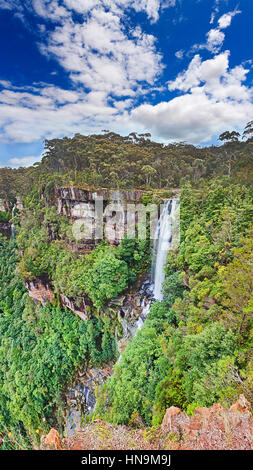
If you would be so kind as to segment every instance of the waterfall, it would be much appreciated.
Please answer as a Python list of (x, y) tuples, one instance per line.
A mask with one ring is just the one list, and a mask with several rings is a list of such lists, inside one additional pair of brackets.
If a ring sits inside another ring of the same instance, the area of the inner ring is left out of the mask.
[[(121, 323), (123, 331), (124, 348), (120, 351), (118, 345), (120, 342), (117, 337), (117, 327), (115, 331), (115, 340), (120, 354), (117, 362), (119, 363), (121, 359), (123, 350), (126, 348), (127, 342), (131, 340), (143, 326), (148, 315), (152, 304), (156, 300), (163, 300), (162, 285), (165, 279), (164, 267), (167, 259), (168, 250), (176, 247), (178, 239), (177, 225), (179, 218), (179, 213), (175, 214), (179, 207), (179, 199), (174, 198), (165, 201), (161, 209), (160, 217), (157, 224), (155, 237), (153, 245), (152, 268), (151, 266), (152, 283), (149, 278), (144, 281), (139, 291), (139, 302), (138, 306), (141, 310), (137, 319), (131, 322), (126, 318), (128, 313), (129, 319), (133, 318), (135, 308), (131, 303), (118, 302), (118, 299), (114, 299), (115, 303), (112, 305), (118, 306), (118, 318)], [(79, 383), (68, 390), (68, 394), (72, 397), (68, 405), (65, 426), (65, 432), (67, 437), (72, 437), (81, 426), (82, 417), (82, 413), (89, 416), (96, 408), (96, 399), (92, 382), (89, 378), (85, 385)], [(82, 403), (83, 410), (79, 410), (77, 399)], [(105, 383), (105, 377), (99, 383)]]
[[(12, 220), (11, 227), (11, 237), (14, 238), (15, 236), (15, 230), (14, 223)], [(12, 209), (12, 219), (14, 218), (15, 214), (16, 205), (15, 203)]]
[(172, 199), (164, 202), (159, 221), (156, 230), (155, 238), (153, 248), (152, 271), (151, 269), (153, 284), (154, 282), (153, 295), (155, 300), (161, 301), (163, 300), (162, 285), (165, 279), (165, 275), (164, 268), (166, 262), (168, 251), (171, 245), (173, 236), (173, 217), (178, 206), (178, 199)]

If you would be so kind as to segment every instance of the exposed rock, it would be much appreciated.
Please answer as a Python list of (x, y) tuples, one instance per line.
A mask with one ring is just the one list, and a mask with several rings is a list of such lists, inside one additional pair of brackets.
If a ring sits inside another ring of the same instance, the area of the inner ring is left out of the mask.
[(220, 404), (215, 404), (210, 408), (196, 408), (193, 417), (189, 417), (184, 413), (178, 412), (178, 408), (172, 407), (166, 411), (163, 423), (163, 430), (167, 427), (169, 432), (175, 433), (181, 443), (181, 448), (200, 449), (210, 450), (213, 449), (251, 449), (253, 444), (252, 440), (253, 436), (253, 417), (250, 412), (251, 405), (242, 394), (238, 401), (228, 410), (224, 409)]
[(250, 405), (242, 394), (236, 404), (229, 410), (224, 409), (220, 404), (215, 404), (210, 408), (198, 408), (192, 417), (187, 416), (185, 412), (181, 412), (179, 408), (173, 406), (167, 410), (161, 426), (156, 428), (135, 429), (124, 426), (114, 426), (100, 420), (96, 420), (85, 426), (70, 438), (66, 438), (62, 440), (62, 446), (67, 450), (79, 450), (83, 449), (96, 450), (105, 449), (112, 450), (123, 449), (128, 450), (132, 449), (185, 450), (253, 450), (253, 417), (249, 411)]
[(39, 302), (44, 306), (45, 306), (47, 302), (52, 303), (53, 303), (55, 297), (54, 293), (52, 289), (48, 283), (43, 284), (42, 280), (38, 280), (34, 281), (26, 281), (25, 286), (28, 290), (29, 296), (37, 302)]
[(48, 434), (49, 435), (45, 436), (44, 441), (45, 446), (48, 447), (53, 450), (61, 450), (62, 448), (62, 444), (60, 436), (57, 430), (56, 430), (52, 428)]
[(79, 305), (77, 306), (76, 304), (77, 300), (71, 299), (66, 296), (62, 294), (60, 294), (61, 303), (63, 308), (68, 308), (78, 316), (84, 321), (85, 321), (89, 318), (88, 316), (86, 307), (88, 303), (88, 300), (85, 302), (84, 298), (80, 299), (79, 300)]
[(178, 415), (181, 411), (179, 408), (173, 406), (168, 409), (167, 409), (163, 419), (162, 424), (163, 427), (170, 426), (171, 424), (171, 417)]
[[(48, 301), (51, 305), (55, 299), (55, 295), (52, 288), (49, 283), (41, 279), (33, 281), (26, 281), (25, 286), (28, 290), (29, 296), (34, 299), (36, 303), (41, 303), (44, 307)], [(77, 315), (84, 321), (85, 321), (89, 318), (87, 312), (87, 305), (92, 304), (88, 298), (82, 298), (72, 299), (60, 293), (60, 298), (62, 307), (69, 309)]]
[(244, 396), (245, 395), (240, 395), (239, 398), (236, 403), (231, 406), (230, 410), (231, 412), (235, 412), (237, 411), (241, 413), (243, 413), (250, 412), (251, 408), (251, 404), (248, 402)]
[(10, 202), (6, 199), (7, 200), (3, 199), (0, 199), (0, 211), (5, 212), (10, 212), (11, 210), (11, 206)]
[(0, 222), (0, 233), (8, 238), (12, 237), (11, 236), (11, 224), (7, 222)]
[(16, 199), (16, 208), (20, 211), (22, 211), (24, 208), (21, 197), (19, 196), (17, 196)]
[[(72, 186), (74, 187), (57, 187), (55, 191), (54, 201), (49, 201), (56, 205), (58, 214), (67, 216), (74, 224), (73, 226), (76, 242), (69, 242), (73, 252), (88, 253), (93, 250), (104, 236), (113, 245), (118, 245), (126, 232), (127, 228), (127, 216), (126, 218), (127, 207), (129, 203), (140, 203), (145, 192), (140, 190), (114, 190), (104, 189), (92, 190)], [(138, 214), (132, 213), (132, 223), (135, 225), (138, 219)], [(95, 234), (98, 225), (96, 225), (99, 220), (101, 222), (101, 226)], [(114, 218), (117, 213), (117, 224)], [(105, 230), (103, 234), (103, 226)]]
[(66, 399), (66, 409), (65, 432), (66, 437), (70, 437), (80, 430), (82, 418), (84, 415), (88, 415), (94, 410), (96, 403), (95, 392), (95, 388), (104, 383), (113, 372), (113, 363), (111, 363), (106, 366), (99, 368), (91, 368), (79, 373), (74, 383), (70, 386), (65, 395)]

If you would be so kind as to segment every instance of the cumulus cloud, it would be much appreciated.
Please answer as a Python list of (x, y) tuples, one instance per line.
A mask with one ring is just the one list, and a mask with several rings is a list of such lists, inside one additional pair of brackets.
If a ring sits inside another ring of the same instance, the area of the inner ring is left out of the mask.
[(242, 65), (229, 69), (229, 52), (227, 51), (207, 61), (202, 61), (199, 55), (195, 56), (186, 71), (182, 73), (173, 81), (169, 82), (168, 86), (170, 91), (178, 90), (185, 93), (169, 101), (160, 103), (154, 106), (147, 104), (141, 105), (131, 112), (130, 121), (142, 126), (143, 130), (149, 129), (158, 137), (164, 139), (188, 140), (193, 143), (207, 142), (214, 136), (227, 129), (243, 126), (247, 120), (253, 115), (253, 106), (252, 101), (253, 89), (247, 87), (243, 83), (249, 70), (245, 69)]
[(93, 10), (85, 22), (81, 23), (75, 23), (71, 20), (65, 22), (56, 28), (49, 36), (47, 44), (44, 43), (40, 46), (42, 53), (55, 57), (64, 69), (69, 72), (72, 80), (83, 85), (91, 90), (104, 90), (109, 94), (120, 96), (132, 96), (139, 92), (147, 85), (153, 85), (160, 74), (162, 69), (161, 56), (156, 50), (155, 43), (155, 38), (151, 35), (143, 33), (140, 27), (126, 32), (119, 16), (111, 12), (99, 8)]
[(101, 91), (85, 93), (81, 90), (77, 91), (63, 90), (56, 87), (47, 87), (33, 87), (33, 92), (23, 92), (17, 89), (3, 90), (0, 94), (0, 137), (2, 141), (12, 140), (19, 142), (29, 143), (40, 139), (44, 137), (51, 138), (77, 132), (89, 132), (92, 128), (101, 130), (109, 120), (113, 122), (114, 116), (118, 113), (118, 109), (108, 102), (106, 93)]
[[(225, 39), (225, 35), (222, 29), (225, 29), (231, 25), (232, 19), (236, 15), (242, 12), (236, 8), (235, 10), (222, 15), (218, 20), (218, 24), (216, 28), (213, 28), (207, 32), (206, 37), (206, 42), (202, 44), (196, 44), (192, 47), (192, 51), (198, 51), (196, 50), (206, 49), (213, 53), (218, 53), (221, 49), (223, 45)], [(215, 19), (215, 13), (213, 12), (211, 16), (210, 24), (213, 24)], [(216, 5), (216, 12), (218, 12), (218, 2)]]
[(236, 15), (241, 13), (241, 11), (236, 9), (236, 10), (233, 11), (225, 14), (220, 17), (218, 21), (218, 24), (220, 29), (224, 29), (230, 26), (231, 24), (232, 18)]
[(24, 156), (26, 157), (15, 158), (17, 157), (9, 159), (7, 163), (7, 166), (10, 166), (14, 168), (22, 167), (26, 167), (32, 165), (36, 162), (38, 162), (41, 158), (41, 156), (36, 156), (38, 157), (32, 156)]
[[(137, 12), (144, 12), (151, 22), (158, 20), (160, 9), (175, 5), (175, 0), (66, 0), (62, 1), (56, 0), (0, 0), (0, 8), (7, 8), (22, 13), (29, 5), (29, 11), (39, 18), (39, 31), (43, 30), (43, 43), (39, 43), (40, 51), (51, 58), (53, 56), (68, 73), (73, 84), (73, 90), (65, 90), (46, 84), (35, 84), (21, 89), (6, 81), (0, 82), (4, 89), (0, 94), (0, 136), (5, 142), (9, 139), (21, 142), (30, 142), (46, 137), (55, 137), (75, 132), (87, 132), (104, 128), (106, 123), (113, 121), (114, 117), (130, 107), (138, 96), (144, 95), (156, 88), (156, 82), (163, 69), (161, 54), (156, 49), (156, 40), (154, 36), (144, 33), (140, 27), (132, 27), (126, 19), (128, 10), (133, 9)], [(52, 21), (53, 26), (45, 29), (40, 20)], [(81, 14), (78, 19), (73, 16), (73, 12)]]
[(150, 20), (156, 22), (159, 18), (160, 10), (166, 8), (175, 6), (177, 0), (63, 0), (63, 5), (60, 0), (0, 0), (0, 8), (5, 9), (23, 11), (27, 7), (31, 11), (31, 6), (37, 15), (43, 18), (58, 22), (61, 18), (70, 17), (72, 11), (85, 15), (91, 12), (93, 8), (101, 7), (119, 14), (128, 9), (133, 9), (137, 12), (145, 12)]
[[(175, 5), (175, 0), (66, 0), (62, 2), (55, 0), (0, 0), (0, 8), (9, 8), (20, 12), (29, 7), (29, 11), (39, 18), (52, 21), (56, 25), (43, 34), (43, 43), (39, 43), (40, 51), (47, 56), (54, 57), (69, 74), (74, 83), (80, 83), (91, 91), (105, 90), (117, 96), (131, 96), (144, 93), (145, 87), (154, 84), (163, 69), (161, 55), (156, 49), (156, 40), (154, 36), (144, 33), (140, 27), (132, 28), (126, 20), (128, 11), (132, 9), (138, 12), (145, 12), (152, 23), (158, 20), (160, 10)], [(78, 20), (73, 17), (73, 11), (81, 15)], [(39, 24), (37, 29), (45, 28), (44, 24)]]
[[(151, 23), (158, 21), (162, 9), (176, 4), (175, 0), (25, 0), (0, 0), (0, 8), (12, 9), (22, 15), (26, 6), (39, 19), (38, 29), (44, 34), (39, 46), (41, 52), (51, 58), (55, 58), (68, 74), (72, 82), (72, 89), (66, 90), (43, 82), (20, 88), (7, 81), (0, 81), (2, 89), (0, 93), (0, 137), (2, 141), (10, 140), (27, 143), (46, 138), (60, 137), (78, 132), (85, 133), (98, 132), (109, 125), (111, 129), (123, 132), (134, 130), (152, 131), (154, 137), (165, 140), (187, 140), (194, 143), (206, 142), (226, 128), (243, 125), (253, 115), (252, 89), (244, 84), (248, 71), (246, 63), (229, 69), (229, 51), (220, 53), (225, 37), (223, 30), (229, 27), (232, 19), (239, 11), (229, 12), (219, 18), (215, 27), (215, 19), (219, 14), (218, 1), (211, 19), (213, 26), (207, 34), (205, 44), (195, 45), (193, 50), (206, 49), (215, 54), (213, 58), (203, 61), (199, 54), (195, 54), (188, 67), (173, 80), (168, 82), (168, 91), (179, 93), (176, 97), (155, 105), (145, 104), (136, 107), (137, 99), (161, 88), (158, 81), (163, 70), (162, 56), (158, 50), (156, 38), (152, 34), (148, 34), (139, 26), (131, 27), (128, 15), (129, 9), (146, 14)], [(32, 163), (32, 157), (12, 158), (8, 164), (18, 166)], [(175, 52), (177, 59), (183, 59), (184, 49)], [(50, 28), (45, 28), (43, 22), (51, 21)]]

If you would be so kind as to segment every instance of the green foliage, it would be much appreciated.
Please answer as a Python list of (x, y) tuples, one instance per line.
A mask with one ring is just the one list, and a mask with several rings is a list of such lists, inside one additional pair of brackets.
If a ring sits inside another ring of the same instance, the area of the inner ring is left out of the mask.
[(5, 223), (9, 222), (12, 216), (11, 212), (6, 212), (0, 211), (0, 222)]
[[(236, 344), (236, 337), (232, 330), (227, 332), (225, 327), (218, 323), (207, 326), (200, 334), (191, 335), (187, 335), (184, 339), (182, 344), (178, 351), (175, 365), (182, 374), (182, 384), (188, 403), (199, 401), (199, 393), (195, 393), (199, 388), (199, 382), (206, 379), (207, 371), (213, 363), (224, 357), (232, 356), (235, 350)], [(202, 404), (207, 406), (213, 403), (207, 389), (206, 389), (201, 401)]]
[[(173, 405), (192, 413), (196, 406), (208, 406), (217, 401), (228, 407), (242, 392), (251, 402), (253, 398), (252, 377), (252, 313), (253, 309), (252, 260), (253, 242), (251, 225), (253, 218), (253, 201), (252, 138), (244, 143), (237, 141), (237, 135), (224, 133), (222, 139), (227, 142), (223, 146), (199, 149), (183, 143), (164, 145), (151, 142), (150, 137), (133, 133), (126, 138), (109, 132), (104, 135), (82, 136), (78, 134), (72, 138), (54, 139), (46, 142), (46, 153), (39, 165), (24, 170), (0, 169), (0, 197), (14, 201), (17, 194), (26, 195), (25, 209), (14, 218), (19, 256), (18, 268), (14, 242), (0, 238), (0, 427), (5, 435), (10, 429), (16, 437), (32, 438), (52, 425), (59, 425), (64, 389), (73, 376), (76, 369), (110, 360), (115, 356), (114, 323), (106, 303), (134, 284), (140, 275), (150, 268), (150, 243), (143, 240), (123, 240), (117, 248), (101, 243), (89, 256), (71, 252), (72, 233), (68, 218), (59, 216), (52, 204), (55, 186), (66, 184), (95, 188), (99, 186), (128, 188), (137, 187), (148, 190), (142, 199), (145, 204), (157, 202), (181, 182), (181, 243), (177, 252), (169, 253), (165, 270), (164, 301), (153, 303), (145, 324), (129, 344), (115, 368), (115, 373), (98, 393), (97, 415), (113, 423), (159, 425), (167, 408)], [(84, 298), (92, 303), (90, 320), (84, 323), (68, 311), (62, 311), (58, 305), (35, 308), (24, 289), (23, 281), (38, 278), (50, 282), (56, 294), (62, 293), (78, 302)], [(252, 130), (249, 122), (247, 138)]]
[(252, 184), (253, 173), (252, 168), (252, 121), (246, 127), (243, 136), (248, 138), (246, 142), (238, 142), (238, 133), (234, 131), (221, 134), (222, 140), (226, 144), (216, 147), (198, 148), (185, 143), (171, 144), (166, 145), (151, 141), (150, 136), (132, 133), (128, 136), (124, 137), (112, 132), (99, 135), (92, 135), (86, 136), (78, 134), (71, 138), (45, 140), (45, 152), (41, 162), (30, 167), (17, 169), (5, 168), (0, 168), (0, 198), (8, 199), (13, 201), (17, 195), (28, 195), (32, 189), (43, 188), (45, 196), (49, 201), (56, 185), (80, 185), (91, 188), (104, 187), (123, 189), (137, 187), (145, 189), (165, 188), (170, 189), (179, 186), (181, 181), (189, 181), (197, 185), (200, 180), (208, 181), (216, 176), (225, 176), (233, 181), (243, 181), (247, 184)]
[(37, 437), (36, 430), (47, 431), (49, 426), (57, 425), (55, 411), (56, 407), (63, 408), (63, 392), (68, 382), (73, 376), (76, 368), (84, 368), (91, 359), (94, 364), (100, 364), (105, 361), (111, 360), (115, 353), (115, 343), (108, 320), (106, 324), (101, 320), (92, 319), (84, 322), (67, 310), (63, 311), (58, 307), (48, 305), (44, 308), (40, 307), (35, 309), (33, 302), (30, 300), (21, 280), (16, 277), (14, 272), (16, 261), (15, 245), (13, 239), (9, 242), (1, 236), (0, 241), (0, 265), (1, 273), (0, 296), (0, 361), (1, 365), (0, 378), (0, 426), (2, 430), (11, 429), (14, 434), (25, 433), (33, 439)]
[[(166, 376), (170, 367), (170, 361), (167, 355), (167, 348), (161, 333), (167, 328), (166, 334), (170, 335), (173, 329), (170, 325), (172, 319), (170, 309), (163, 303), (157, 302), (152, 305), (150, 313), (143, 327), (129, 345), (124, 353), (120, 362), (116, 365), (114, 375), (108, 381), (98, 401), (98, 414), (106, 412), (105, 416), (110, 422), (123, 424), (129, 422), (133, 413), (139, 413), (149, 425), (152, 421), (152, 416), (159, 389), (158, 385)], [(105, 411), (104, 405), (109, 399), (110, 407)]]
[(111, 249), (111, 253), (106, 253), (97, 260), (95, 262), (91, 268), (85, 271), (84, 275), (86, 290), (96, 307), (101, 307), (107, 299), (115, 297), (125, 289), (128, 285), (128, 267), (125, 261), (118, 259)]
[(253, 316), (252, 283), (252, 265), (253, 239), (250, 227), (253, 214), (253, 194), (251, 189), (237, 184), (232, 184), (226, 179), (200, 183), (196, 192), (188, 182), (181, 190), (181, 243), (177, 253), (169, 253), (165, 270), (166, 276), (163, 288), (165, 301), (154, 303), (142, 329), (127, 347), (115, 369), (115, 374), (104, 386), (98, 399), (97, 414), (115, 423), (129, 423), (132, 413), (137, 412), (148, 425), (159, 425), (168, 406), (178, 406), (191, 414), (196, 406), (210, 406), (217, 401), (229, 408), (241, 392), (251, 401), (253, 397), (252, 378), (252, 320)]

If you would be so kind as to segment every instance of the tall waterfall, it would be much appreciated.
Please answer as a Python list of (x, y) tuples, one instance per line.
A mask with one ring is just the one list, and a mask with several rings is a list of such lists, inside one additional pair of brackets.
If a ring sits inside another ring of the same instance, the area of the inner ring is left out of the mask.
[[(155, 239), (153, 245), (152, 274), (152, 285), (149, 279), (146, 279), (139, 290), (138, 299), (138, 309), (142, 310), (135, 319), (134, 315), (137, 303), (127, 297), (124, 304), (125, 295), (122, 303), (118, 303), (118, 317), (121, 323), (123, 331), (123, 348), (119, 351), (119, 343), (116, 330), (115, 335), (118, 351), (120, 354), (117, 362), (120, 362), (122, 355), (122, 351), (126, 348), (127, 342), (131, 340), (142, 327), (149, 313), (153, 300), (163, 300), (162, 285), (165, 279), (164, 267), (166, 262), (167, 254), (169, 249), (177, 245), (177, 228), (176, 224), (179, 218), (179, 213), (175, 214), (179, 207), (179, 199), (175, 198), (164, 202), (156, 229)], [(80, 428), (82, 420), (82, 413), (89, 415), (96, 407), (96, 399), (93, 385), (86, 381), (85, 383), (81, 382), (76, 385), (71, 386), (67, 393), (71, 398), (68, 403), (66, 412), (65, 433), (67, 437), (72, 437), (76, 431)], [(86, 411), (80, 411), (79, 406), (81, 402), (85, 407)]]
[[(15, 236), (15, 228), (14, 223), (12, 220), (11, 227), (11, 237), (14, 238)], [(15, 203), (12, 209), (12, 219), (14, 218), (15, 214), (16, 205)]]
[(172, 225), (174, 216), (178, 206), (178, 199), (172, 199), (164, 202), (163, 207), (157, 227), (156, 232), (153, 248), (152, 271), (152, 279), (154, 284), (153, 295), (155, 300), (161, 301), (163, 300), (162, 285), (165, 279), (164, 267), (166, 263), (167, 255), (169, 249), (171, 245), (173, 237), (173, 227)]

